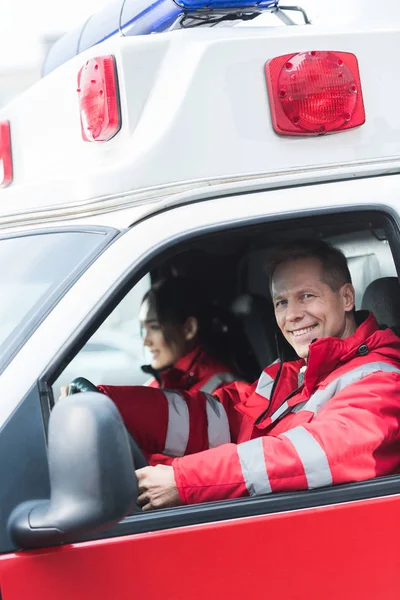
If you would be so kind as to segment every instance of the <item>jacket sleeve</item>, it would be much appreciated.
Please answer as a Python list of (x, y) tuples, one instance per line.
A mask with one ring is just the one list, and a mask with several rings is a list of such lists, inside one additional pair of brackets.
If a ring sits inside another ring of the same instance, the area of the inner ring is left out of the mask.
[(160, 462), (171, 462), (161, 456), (176, 457), (199, 452), (236, 440), (242, 417), (235, 409), (235, 405), (252, 392), (254, 386), (241, 382), (234, 382), (211, 395), (203, 392), (191, 392), (156, 389), (142, 386), (116, 386), (100, 385), (98, 389), (113, 400), (120, 412), (125, 424), (141, 448), (149, 458), (151, 465)]
[(398, 472), (400, 468), (400, 395), (400, 374), (377, 372), (345, 388), (328, 402), (314, 418), (311, 412), (305, 415), (304, 424), (275, 435), (270, 434), (237, 445), (229, 444), (191, 456), (175, 459), (173, 464), (177, 486), (183, 503), (194, 503), (276, 492), (310, 489), (354, 481), (358, 481)]
[(217, 372), (212, 375), (203, 378), (194, 388), (200, 391), (211, 394), (215, 394), (217, 390), (227, 386), (231, 383), (235, 381), (236, 377), (232, 373), (226, 372)]

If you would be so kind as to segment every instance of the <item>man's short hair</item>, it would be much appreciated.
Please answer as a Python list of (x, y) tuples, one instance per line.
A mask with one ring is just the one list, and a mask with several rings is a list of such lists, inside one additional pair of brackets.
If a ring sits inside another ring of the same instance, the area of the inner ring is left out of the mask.
[(323, 272), (323, 280), (334, 292), (347, 283), (352, 283), (350, 272), (348, 266), (346, 257), (341, 251), (325, 241), (317, 240), (302, 240), (283, 244), (274, 250), (268, 259), (268, 269), (271, 282), (275, 270), (282, 264), (296, 260), (310, 258), (314, 258), (319, 260), (321, 264)]

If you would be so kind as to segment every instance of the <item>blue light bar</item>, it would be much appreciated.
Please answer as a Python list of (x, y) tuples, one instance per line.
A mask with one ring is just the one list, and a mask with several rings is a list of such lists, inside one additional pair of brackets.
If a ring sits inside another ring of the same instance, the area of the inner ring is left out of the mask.
[(276, 0), (262, 0), (258, 2), (254, 0), (175, 0), (180, 7), (187, 12), (190, 11), (205, 10), (209, 9), (228, 10), (232, 11), (236, 10), (253, 8), (255, 12), (262, 9), (266, 10), (274, 7), (278, 4)]
[(45, 59), (42, 70), (42, 76), (46, 75), (65, 62), (85, 50), (121, 33), (128, 36), (133, 35), (144, 35), (167, 30), (176, 20), (183, 11), (173, 0), (117, 0), (93, 15), (76, 29), (66, 34), (53, 45)]
[(89, 48), (102, 42), (115, 35), (122, 34), (126, 36), (139, 35), (144, 35), (166, 31), (176, 22), (178, 18), (190, 13), (191, 16), (197, 13), (206, 14), (216, 12), (233, 12), (243, 10), (256, 12), (271, 9), (278, 5), (279, 0), (262, 0), (258, 3), (253, 0), (115, 0), (114, 2), (92, 16), (79, 27), (65, 35), (53, 45), (45, 59), (42, 71), (44, 76), (74, 56)]

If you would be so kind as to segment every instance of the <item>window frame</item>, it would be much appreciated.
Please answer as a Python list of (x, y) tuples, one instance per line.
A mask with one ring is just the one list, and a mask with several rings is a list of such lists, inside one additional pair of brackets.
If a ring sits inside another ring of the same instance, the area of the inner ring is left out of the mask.
[(30, 230), (9, 234), (0, 235), (0, 241), (20, 238), (69, 233), (87, 233), (91, 235), (99, 235), (103, 236), (102, 242), (85, 257), (83, 258), (77, 267), (72, 269), (70, 275), (62, 282), (57, 285), (51, 297), (44, 310), (39, 313), (33, 315), (32, 319), (29, 323), (29, 327), (24, 327), (15, 337), (10, 347), (7, 357), (0, 365), (0, 376), (21, 348), (43, 321), (59, 301), (93, 262), (120, 233), (117, 229), (102, 226), (94, 227), (74, 226), (76, 227), (54, 227), (46, 229)]
[[(183, 506), (127, 517), (113, 528), (95, 535), (84, 536), (76, 541), (96, 540), (148, 532), (154, 532), (197, 524), (205, 524), (231, 519), (235, 519), (324, 506), (329, 506), (341, 503), (367, 500), (400, 493), (400, 474), (386, 477), (311, 491), (293, 492), (260, 497), (251, 497), (190, 506)], [(345, 212), (352, 218), (356, 218), (358, 214), (377, 214), (385, 220), (385, 226), (396, 269), (400, 273), (400, 218), (389, 206), (370, 205), (366, 204), (347, 208), (322, 208), (306, 212), (303, 209), (292, 215), (284, 214), (277, 215), (263, 214), (238, 223), (236, 219), (211, 224), (207, 227), (181, 234), (164, 241), (155, 250), (147, 252), (141, 257), (140, 264), (134, 267), (111, 289), (89, 321), (80, 327), (73, 338), (55, 358), (39, 381), (42, 398), (47, 396), (46, 410), (50, 411), (53, 402), (51, 386), (66, 358), (76, 354), (80, 350), (128, 292), (159, 260), (160, 256), (165, 257), (175, 254), (176, 248), (187, 241), (210, 234), (255, 225), (270, 225), (276, 222), (289, 221), (295, 227), (294, 223), (300, 219), (304, 222), (307, 218), (325, 220), (335, 215), (339, 221)]]

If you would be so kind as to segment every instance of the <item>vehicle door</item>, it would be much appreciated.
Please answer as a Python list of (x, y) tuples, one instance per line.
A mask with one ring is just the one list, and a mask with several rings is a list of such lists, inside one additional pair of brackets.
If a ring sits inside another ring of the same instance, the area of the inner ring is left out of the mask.
[[(141, 598), (170, 600), (272, 597), (290, 599), (398, 598), (397, 574), (399, 566), (395, 530), (400, 512), (400, 482), (397, 475), (382, 483), (378, 481), (323, 490), (265, 496), (176, 508), (128, 516), (111, 529), (79, 538), (74, 543), (35, 550), (21, 551), (15, 545), (7, 527), (11, 509), (26, 500), (49, 497), (46, 454), (46, 433), (50, 407), (45, 385), (46, 377), (55, 364), (66, 366), (84, 331), (99, 324), (106, 306), (121, 295), (150, 269), (155, 256), (167, 251), (177, 242), (226, 227), (256, 223), (270, 219), (297, 218), (307, 214), (362, 209), (379, 203), (380, 208), (390, 206), (392, 216), (397, 209), (393, 190), (400, 187), (398, 177), (391, 177), (285, 189), (211, 200), (175, 208), (142, 221), (114, 241), (77, 280), (18, 349), (0, 376), (0, 442), (1, 472), (0, 587), (2, 600), (55, 600), (124, 599)], [(338, 207), (339, 197), (348, 197), (352, 200)]]

